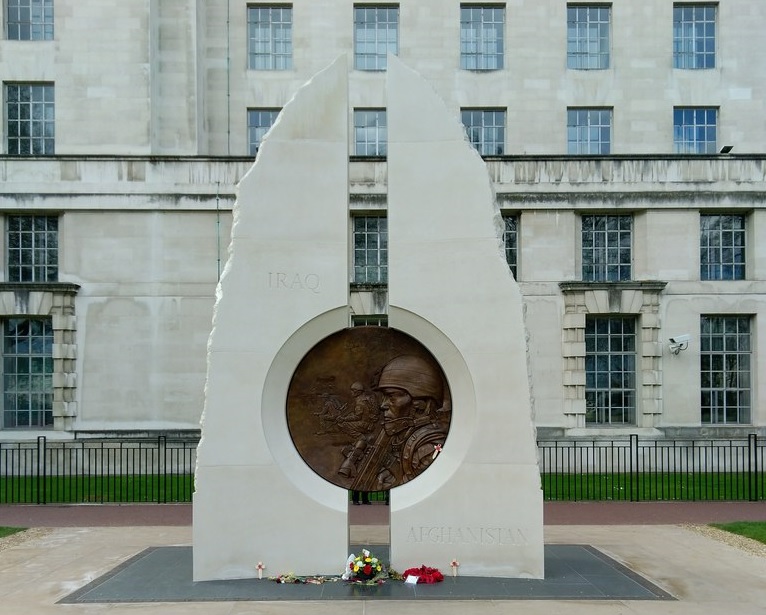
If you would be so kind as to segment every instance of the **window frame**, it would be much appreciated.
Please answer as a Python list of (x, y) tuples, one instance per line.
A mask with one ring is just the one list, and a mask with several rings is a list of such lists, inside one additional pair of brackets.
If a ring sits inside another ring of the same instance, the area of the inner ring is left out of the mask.
[(385, 108), (355, 108), (353, 113), (354, 127), (354, 155), (368, 157), (387, 157), (387, 114)]
[[(41, 429), (50, 429), (54, 428), (53, 407), (53, 388), (54, 363), (53, 354), (54, 332), (51, 316), (39, 317), (21, 317), (3, 318), (2, 328), (3, 336), (2, 344), (3, 363), (2, 430)], [(11, 326), (17, 322), (16, 330), (22, 327), (23, 323), (28, 323), (28, 334), (24, 336), (12, 335)], [(33, 327), (42, 322), (42, 332), (33, 335)], [(43, 347), (41, 352), (35, 352), (33, 348), (41, 343)], [(28, 420), (19, 422), (20, 415), (26, 415)], [(22, 352), (9, 352), (12, 347), (19, 348)], [(35, 413), (39, 413), (36, 421), (32, 421)], [(13, 408), (9, 408), (9, 401), (14, 401)], [(9, 415), (14, 415), (14, 420), (9, 420)]]
[[(57, 215), (33, 214), (10, 214), (5, 216), (6, 270), (7, 281), (17, 283), (49, 283), (58, 281), (59, 267), (59, 221)], [(22, 227), (26, 221), (26, 228)]]
[[(248, 154), (251, 156), (256, 156), (262, 144), (264, 138), (274, 124), (281, 110), (278, 108), (247, 108), (247, 115), (248, 143)], [(263, 116), (270, 115), (271, 121), (267, 125), (263, 123), (251, 124), (251, 119)]]
[[(380, 286), (388, 284), (388, 235), (387, 216), (378, 212), (368, 214), (356, 213), (351, 217), (352, 251), (352, 276), (351, 285), (356, 286)], [(376, 221), (377, 228), (373, 229), (369, 222)]]
[(288, 71), (293, 69), (293, 4), (274, 3), (276, 4), (247, 4), (247, 19), (248, 69), (256, 71)]
[[(505, 108), (491, 108), (466, 107), (461, 109), (461, 121), (464, 127), (468, 141), (477, 149), (481, 156), (488, 156), (505, 155), (506, 147), (506, 131), (507, 113)], [(481, 121), (475, 124), (472, 120), (477, 118)], [(501, 123), (497, 121), (499, 117), (503, 118)], [(471, 119), (471, 123), (466, 123), (467, 119)], [(489, 118), (492, 122), (486, 122)], [(495, 151), (489, 151), (492, 147)]]
[[(387, 67), (387, 54), (399, 55), (400, 8), (398, 4), (383, 4), (353, 4), (353, 34), (354, 56), (354, 69), (365, 71), (385, 71)], [(371, 40), (365, 40), (369, 37), (361, 33), (373, 33)], [(396, 20), (391, 20), (392, 10)], [(372, 52), (366, 49), (372, 44)], [(364, 52), (359, 49), (365, 48)], [(393, 38), (390, 33), (393, 32)]]
[[(506, 9), (504, 4), (482, 4), (462, 3), (460, 7), (460, 66), (461, 70), (483, 71), (502, 70), (504, 66), (505, 44), (505, 25)], [(496, 19), (500, 11), (500, 21)]]
[[(566, 7), (567, 29), (567, 68), (574, 70), (605, 70), (611, 68), (612, 14), (612, 3), (568, 3)], [(606, 11), (607, 21), (602, 20), (603, 15), (602, 11)], [(590, 36), (595, 26), (596, 36)], [(591, 49), (595, 45), (596, 49)]]
[(700, 213), (700, 280), (707, 281), (745, 280), (747, 272), (747, 218), (744, 214), (728, 213)]
[(388, 314), (353, 314), (351, 324), (353, 327), (362, 326), (371, 326), (388, 327)]
[(752, 315), (726, 314), (724, 315), (700, 315), (700, 421), (702, 425), (752, 425), (753, 393), (753, 328)]
[[(581, 234), (581, 273), (583, 282), (623, 282), (632, 280), (633, 236), (633, 214), (583, 214), (580, 218)], [(598, 223), (599, 219), (603, 220), (603, 224)], [(586, 258), (589, 253), (592, 258)]]
[(678, 154), (707, 155), (706, 154), (718, 154), (718, 124), (719, 108), (711, 106), (695, 107), (673, 107), (673, 129), (674, 151)]
[[(5, 34), (7, 40), (22, 41), (54, 41), (54, 5), (53, 0), (5, 0)], [(26, 9), (28, 13), (28, 19), (22, 19), (22, 13)]]
[(51, 82), (10, 82), (4, 82), (4, 96), (6, 139), (6, 155), (21, 157), (50, 156), (55, 154), (55, 85)]
[(504, 251), (506, 262), (514, 278), (518, 281), (518, 266), (519, 250), (518, 246), (519, 226), (519, 220), (520, 216), (517, 214), (502, 214), (504, 227), (503, 236)]
[(637, 367), (639, 358), (637, 345), (639, 328), (636, 317), (625, 315), (596, 315), (586, 315), (585, 332), (585, 397), (586, 407), (585, 422), (587, 426), (637, 425), (637, 402), (639, 391), (637, 383)]
[[(612, 147), (613, 123), (613, 109), (608, 107), (595, 107), (591, 108), (579, 107), (568, 107), (567, 112), (567, 155), (610, 155)], [(607, 114), (607, 124), (603, 124), (605, 114)], [(605, 129), (607, 140), (603, 139)], [(582, 118), (586, 122), (579, 122)]]
[[(716, 68), (717, 59), (718, 17), (718, 3), (673, 3), (673, 68), (684, 70), (706, 70)], [(712, 12), (712, 19), (708, 18)], [(702, 50), (698, 50), (701, 44)]]

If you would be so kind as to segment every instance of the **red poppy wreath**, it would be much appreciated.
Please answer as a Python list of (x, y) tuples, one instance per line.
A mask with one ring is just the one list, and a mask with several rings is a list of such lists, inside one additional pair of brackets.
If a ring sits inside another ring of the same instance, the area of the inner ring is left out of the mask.
[(423, 583), (430, 584), (443, 581), (443, 575), (438, 569), (429, 567), (424, 565), (418, 568), (409, 568), (402, 573), (402, 577), (406, 579), (411, 576), (413, 577), (417, 577), (417, 583)]

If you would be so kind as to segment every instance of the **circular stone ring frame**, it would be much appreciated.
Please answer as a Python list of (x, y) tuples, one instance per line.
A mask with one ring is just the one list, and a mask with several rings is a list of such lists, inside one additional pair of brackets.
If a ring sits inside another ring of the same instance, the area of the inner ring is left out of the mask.
[[(271, 361), (264, 384), (261, 418), (265, 443), (276, 465), (298, 490), (314, 500), (339, 511), (346, 511), (348, 499), (346, 491), (322, 478), (306, 464), (293, 443), (287, 421), (286, 402), (293, 373), (304, 356), (324, 338), (346, 327), (348, 320), (347, 308), (340, 307), (317, 316), (300, 327), (286, 341)], [(428, 472), (396, 489), (396, 497), (391, 500), (392, 511), (401, 508), (405, 508), (423, 500), (442, 487), (464, 462), (474, 436), (477, 416), (476, 401), (473, 380), (465, 361), (455, 345), (446, 335), (431, 323), (410, 311), (390, 306), (389, 321), (395, 321), (397, 329), (418, 339), (439, 361), (450, 387), (451, 402), (459, 410), (451, 416), (449, 439), (438, 457), (438, 463), (433, 463)]]

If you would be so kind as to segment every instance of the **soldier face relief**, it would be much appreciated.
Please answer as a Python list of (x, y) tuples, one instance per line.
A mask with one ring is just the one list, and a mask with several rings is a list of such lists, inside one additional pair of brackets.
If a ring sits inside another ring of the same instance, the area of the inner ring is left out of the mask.
[(325, 479), (343, 488), (365, 491), (389, 489), (413, 479), (430, 465), (446, 441), (451, 418), (451, 400), (445, 376), (435, 360), (419, 342), (398, 330), (381, 327), (356, 327), (338, 332), (321, 341), (305, 356), (296, 369), (288, 391), (287, 408), (288, 427), (297, 450), (309, 467)]

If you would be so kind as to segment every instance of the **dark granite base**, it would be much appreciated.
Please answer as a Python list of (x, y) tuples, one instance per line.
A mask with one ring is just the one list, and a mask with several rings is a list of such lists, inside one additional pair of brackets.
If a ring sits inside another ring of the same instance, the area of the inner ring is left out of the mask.
[[(242, 601), (365, 600), (674, 600), (671, 595), (594, 548), (586, 545), (546, 545), (545, 550), (545, 580), (452, 576), (445, 570), (445, 581), (431, 585), (415, 585), (389, 580), (379, 586), (362, 586), (339, 581), (320, 584), (281, 584), (265, 579), (192, 582), (192, 546), (148, 548), (113, 570), (59, 601), (67, 604), (102, 603)], [(380, 547), (375, 547), (376, 556), (384, 557)]]

